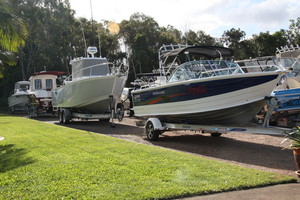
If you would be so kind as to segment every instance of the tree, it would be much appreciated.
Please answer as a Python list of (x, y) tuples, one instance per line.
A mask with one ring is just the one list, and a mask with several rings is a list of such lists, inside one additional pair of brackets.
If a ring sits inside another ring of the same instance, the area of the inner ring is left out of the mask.
[(289, 30), (287, 32), (287, 37), (289, 41), (290, 46), (291, 45), (295, 45), (300, 44), (300, 17), (298, 17), (297, 20), (292, 19), (291, 21), (290, 19), (291, 25), (290, 23)]
[(135, 77), (134, 71), (143, 73), (152, 71), (154, 67), (158, 65), (157, 51), (161, 45), (159, 43), (160, 39), (160, 29), (157, 22), (152, 18), (143, 14), (135, 13), (130, 17), (129, 21), (123, 20), (120, 24), (120, 36), (123, 40), (126, 46), (129, 53), (129, 62), (131, 70), (130, 69), (129, 74), (128, 82), (134, 81)]
[(161, 45), (166, 44), (176, 44), (183, 43), (183, 41), (181, 37), (181, 32), (172, 26), (168, 25), (167, 27), (161, 27), (159, 31), (160, 33), (160, 38), (159, 36), (160, 41), (159, 42)]
[(185, 33), (183, 37), (187, 44), (194, 45), (218, 45), (215, 38), (211, 37), (211, 36), (206, 34), (204, 31), (200, 30), (196, 32), (189, 30), (189, 31)]
[(284, 30), (281, 30), (276, 32), (273, 34), (268, 33), (270, 32), (261, 33), (258, 35), (254, 35), (253, 39), (252, 39), (254, 46), (255, 44), (254, 53), (255, 57), (268, 56), (275, 55), (276, 49), (277, 47), (284, 46), (287, 44), (287, 40), (285, 36), (286, 34)]
[(25, 44), (25, 40), (27, 36), (27, 31), (26, 27), (21, 19), (14, 15), (12, 11), (9, 7), (6, 1), (2, 0), (0, 0), (0, 20), (1, 18), (0, 25), (0, 79), (3, 75), (3, 71), (5, 66), (9, 65), (13, 65), (16, 64), (16, 59), (13, 53), (17, 53), (19, 47), (24, 45)]
[(241, 47), (240, 43), (245, 37), (246, 33), (239, 28), (237, 29), (233, 28), (227, 31), (224, 31), (223, 36), (222, 34), (222, 39), (225, 46), (229, 46), (228, 47), (233, 49), (235, 53), (235, 58), (238, 59), (243, 59), (243, 51)]

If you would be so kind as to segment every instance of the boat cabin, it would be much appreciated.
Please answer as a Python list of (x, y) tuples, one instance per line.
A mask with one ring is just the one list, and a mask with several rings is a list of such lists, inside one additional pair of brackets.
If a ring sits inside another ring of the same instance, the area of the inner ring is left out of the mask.
[(57, 80), (59, 76), (62, 76), (66, 74), (65, 72), (55, 71), (43, 71), (41, 72), (35, 73), (34, 75), (29, 78), (30, 84), (30, 92), (34, 94), (38, 98), (49, 98), (52, 96), (51, 95), (50, 91), (53, 89), (58, 87), (60, 83)]
[(30, 82), (28, 81), (19, 81), (15, 83), (14, 89), (14, 93), (23, 92), (27, 92), (25, 91), (29, 90), (30, 86)]
[(110, 70), (107, 59), (105, 58), (93, 57), (89, 57), (87, 58), (83, 58), (71, 61), (72, 69), (72, 81), (75, 81), (84, 78), (86, 78), (94, 76), (105, 76), (110, 73)]

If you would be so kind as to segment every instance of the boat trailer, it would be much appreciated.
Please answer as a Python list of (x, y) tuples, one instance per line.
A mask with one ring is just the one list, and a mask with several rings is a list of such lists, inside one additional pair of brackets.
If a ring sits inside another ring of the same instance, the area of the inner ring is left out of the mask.
[(122, 102), (121, 102), (116, 105), (113, 95), (109, 95), (110, 104), (108, 110), (106, 113), (95, 114), (93, 113), (87, 113), (79, 112), (70, 108), (58, 108), (58, 112), (59, 120), (60, 123), (65, 124), (69, 123), (73, 118), (77, 118), (82, 120), (97, 119), (100, 121), (108, 122), (111, 121), (110, 125), (113, 128), (117, 127), (116, 126), (114, 122), (114, 119), (118, 119), (118, 121), (122, 121), (124, 117), (124, 107)]
[(243, 126), (209, 125), (184, 124), (176, 123), (169, 123), (161, 121), (159, 118), (149, 118), (145, 123), (141, 122), (144, 126), (144, 131), (147, 137), (151, 141), (157, 141), (160, 135), (166, 131), (181, 130), (185, 130), (194, 131), (202, 133), (209, 133), (213, 136), (218, 137), (225, 133), (232, 132), (242, 132), (247, 133), (258, 134), (273, 135), (282, 136), (285, 131), (291, 131), (292, 129), (278, 127), (270, 126), (268, 125), (271, 115), (273, 111), (278, 105), (277, 100), (273, 97), (266, 97), (267, 104), (268, 110), (265, 117), (263, 124), (250, 124)]

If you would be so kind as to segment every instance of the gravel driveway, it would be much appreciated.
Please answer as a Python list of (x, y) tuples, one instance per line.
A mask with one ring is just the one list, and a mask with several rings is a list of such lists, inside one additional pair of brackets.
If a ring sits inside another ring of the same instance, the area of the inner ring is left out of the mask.
[[(106, 135), (131, 141), (185, 152), (199, 156), (219, 160), (238, 165), (287, 175), (295, 177), (296, 166), (293, 157), (293, 152), (289, 149), (282, 149), (289, 144), (287, 143), (281, 144), (283, 137), (277, 136), (251, 134), (234, 132), (224, 134), (220, 137), (211, 137), (210, 134), (202, 134), (189, 131), (180, 131), (166, 132), (160, 136), (159, 141), (153, 142), (147, 140), (142, 127), (137, 127), (135, 124), (136, 120), (131, 118), (126, 118), (121, 122), (116, 121), (116, 128), (111, 128), (109, 122), (89, 121), (83, 121), (77, 120), (68, 124), (63, 126), (84, 130)], [(53, 124), (59, 125), (57, 118), (49, 117), (40, 117), (38, 120)]]

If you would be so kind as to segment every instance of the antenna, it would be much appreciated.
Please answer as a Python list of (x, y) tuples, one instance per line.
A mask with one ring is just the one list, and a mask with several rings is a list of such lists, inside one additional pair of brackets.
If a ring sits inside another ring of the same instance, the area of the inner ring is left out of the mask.
[[(85, 36), (83, 27), (81, 21), (79, 20), (82, 31), (83, 38), (85, 47), (86, 50), (87, 48), (87, 46)], [(87, 53), (85, 50), (85, 57), (87, 57)]]
[[(91, 18), (92, 22), (91, 20), (92, 26), (92, 32), (94, 33), (95, 32), (94, 29), (93, 17), (92, 4), (92, 0), (90, 0), (90, 4), (91, 14)], [(93, 33), (93, 44), (95, 47), (95, 38)]]
[(98, 35), (99, 45), (99, 57), (101, 58), (102, 57), (101, 52), (101, 44), (100, 35), (100, 31)]

